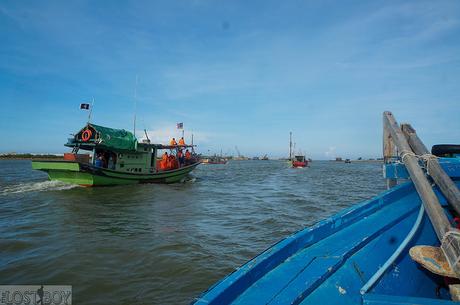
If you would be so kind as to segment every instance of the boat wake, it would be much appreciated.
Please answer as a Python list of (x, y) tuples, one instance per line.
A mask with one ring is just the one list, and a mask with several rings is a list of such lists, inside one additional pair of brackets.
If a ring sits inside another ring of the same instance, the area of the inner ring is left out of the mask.
[(67, 190), (72, 188), (79, 187), (78, 185), (70, 184), (58, 181), (43, 181), (45, 182), (40, 182), (22, 183), (5, 187), (4, 189), (0, 190), (0, 195), (5, 195), (23, 193), (30, 192), (53, 191)]
[(184, 177), (181, 181), (181, 183), (194, 183), (196, 181), (196, 177)]

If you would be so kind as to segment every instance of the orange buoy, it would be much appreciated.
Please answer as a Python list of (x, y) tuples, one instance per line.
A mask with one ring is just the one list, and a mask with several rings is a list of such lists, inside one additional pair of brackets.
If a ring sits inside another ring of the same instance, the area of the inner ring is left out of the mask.
[(87, 129), (82, 133), (82, 139), (84, 142), (88, 141), (91, 137), (92, 134), (91, 130)]

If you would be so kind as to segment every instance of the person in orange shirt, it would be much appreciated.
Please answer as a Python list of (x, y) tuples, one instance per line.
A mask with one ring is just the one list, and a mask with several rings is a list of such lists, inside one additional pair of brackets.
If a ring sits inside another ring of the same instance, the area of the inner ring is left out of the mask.
[(175, 139), (176, 138), (172, 138), (170, 142), (170, 145), (175, 146), (177, 145), (177, 143)]
[(185, 153), (185, 163), (186, 165), (190, 164), (191, 160), (191, 154), (188, 149), (187, 149)]
[(160, 162), (160, 168), (161, 170), (165, 170), (167, 168), (167, 164), (169, 157), (167, 152), (165, 152), (162, 157), (162, 160)]
[(172, 156), (172, 168), (175, 169), (179, 168), (179, 163), (176, 157), (174, 156)]
[(167, 165), (166, 167), (168, 170), (172, 168), (172, 157), (174, 156), (170, 155), (169, 155), (166, 163)]
[(185, 141), (183, 137), (181, 137), (181, 139), (179, 141), (179, 145), (185, 145)]

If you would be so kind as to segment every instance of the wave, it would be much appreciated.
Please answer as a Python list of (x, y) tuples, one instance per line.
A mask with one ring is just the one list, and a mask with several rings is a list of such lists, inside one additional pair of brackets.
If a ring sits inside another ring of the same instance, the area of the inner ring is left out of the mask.
[(0, 190), (0, 195), (4, 195), (15, 194), (30, 192), (54, 191), (66, 190), (74, 188), (79, 186), (78, 185), (70, 184), (64, 182), (58, 181), (46, 181), (42, 182), (38, 182), (22, 183), (5, 187), (3, 190)]

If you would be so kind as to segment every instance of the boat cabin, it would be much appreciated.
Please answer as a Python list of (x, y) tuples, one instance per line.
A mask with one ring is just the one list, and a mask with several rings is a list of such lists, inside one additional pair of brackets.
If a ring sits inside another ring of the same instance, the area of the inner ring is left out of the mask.
[(305, 162), (305, 156), (300, 155), (296, 155), (295, 157), (294, 155), (294, 160), (292, 161), (301, 162)]
[[(167, 168), (163, 167), (160, 170), (160, 160), (158, 160), (158, 150), (169, 150), (169, 155), (177, 155), (177, 151), (193, 146), (189, 145), (173, 146), (158, 144), (151, 144), (150, 141), (139, 143), (133, 133), (122, 129), (117, 129), (109, 128), (89, 123), (71, 138), (68, 139), (68, 143), (64, 145), (73, 148), (72, 153), (64, 155), (65, 159), (84, 163), (88, 163), (96, 167), (120, 172), (124, 172), (144, 174), (154, 173), (163, 170), (169, 170), (177, 168), (185, 163), (180, 164), (177, 161), (177, 167), (173, 166)], [(81, 150), (89, 151), (89, 158), (87, 154), (77, 154)]]

